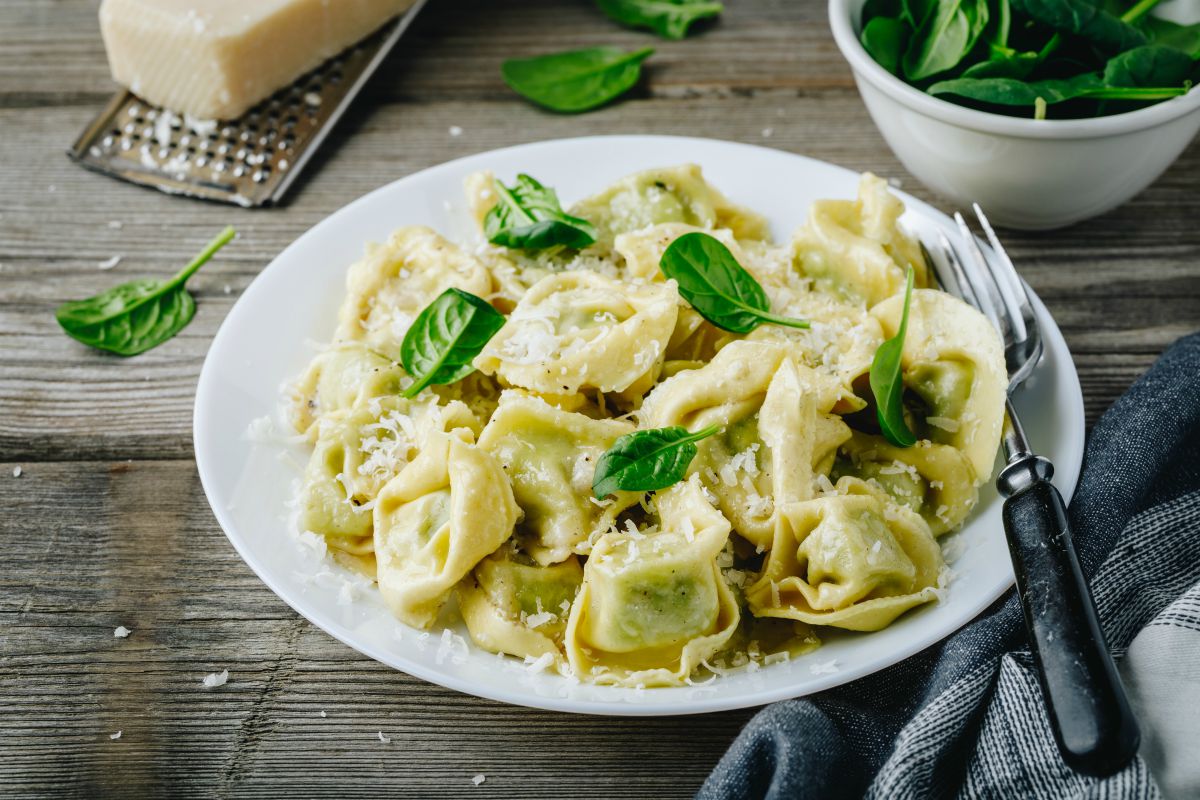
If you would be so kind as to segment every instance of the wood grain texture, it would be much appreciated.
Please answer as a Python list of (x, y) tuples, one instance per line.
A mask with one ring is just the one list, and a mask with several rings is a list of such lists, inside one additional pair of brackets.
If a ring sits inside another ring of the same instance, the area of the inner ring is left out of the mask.
[[(594, 133), (677, 133), (764, 144), (901, 179), (906, 190), (947, 208), (900, 168), (870, 121), (827, 31), (823, 2), (736, 0), (721, 21), (685, 42), (661, 42), (611, 25), (586, 1), (433, 0), (283, 209), (250, 211), (172, 198), (82, 171), (63, 152), (111, 91), (92, 0), (7, 0), (0, 4), (0, 274), (0, 508), (7, 557), (0, 578), (0, 697), (0, 783), (13, 796), (332, 797), (690, 797), (751, 712), (734, 712), (691, 719), (626, 720), (576, 717), (509, 707), (460, 695), (388, 669), (346, 648), (296, 616), (253, 575), (223, 538), (204, 500), (191, 459), (191, 406), (196, 379), (212, 335), (244, 287), (288, 243), (333, 210), (376, 186), (454, 157), (527, 141)], [(1063, 231), (1045, 234), (1003, 233), (1013, 256), (1058, 320), (1077, 359), (1090, 423), (1173, 339), (1200, 327), (1200, 146), (1193, 145), (1170, 172), (1125, 208)], [(241, 235), (191, 282), (200, 302), (196, 321), (167, 345), (130, 361), (91, 352), (59, 333), (52, 314), (57, 303), (98, 291), (119, 279), (171, 273), (227, 222)], [(585, 117), (562, 117), (535, 109), (506, 92), (497, 69), (504, 58), (585, 45), (643, 46), (658, 47), (645, 80), (627, 100)], [(231, 681), (219, 689), (203, 689), (202, 676), (228, 667)], [(95, 266), (115, 254), (123, 261), (107, 273)], [(134, 629), (128, 640), (111, 636), (117, 624)]]

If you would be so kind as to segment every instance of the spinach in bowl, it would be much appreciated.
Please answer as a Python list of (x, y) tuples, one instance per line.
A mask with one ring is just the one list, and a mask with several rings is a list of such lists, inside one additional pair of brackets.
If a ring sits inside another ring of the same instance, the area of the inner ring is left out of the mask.
[(875, 61), (904, 81), (932, 95), (971, 108), (1014, 116), (1085, 118), (1120, 113), (1187, 93), (1200, 75), (1200, 25), (1182, 26), (1150, 15), (1157, 0), (870, 0), (864, 5), (860, 39)]

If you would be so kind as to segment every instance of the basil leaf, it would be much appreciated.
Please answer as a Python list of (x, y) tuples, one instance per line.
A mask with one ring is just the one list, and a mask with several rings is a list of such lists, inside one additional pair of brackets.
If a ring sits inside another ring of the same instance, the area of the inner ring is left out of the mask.
[(664, 252), (660, 260), (660, 270), (666, 277), (677, 281), (680, 295), (702, 316), (717, 327), (736, 333), (748, 333), (765, 322), (796, 328), (809, 328), (808, 321), (774, 315), (769, 312), (769, 301), (760, 284), (737, 261), (727, 247), (714, 237), (700, 232), (692, 232), (676, 238)]
[(886, 17), (876, 17), (868, 22), (862, 30), (861, 41), (864, 47), (876, 62), (893, 74), (899, 74), (902, 59), (910, 32), (908, 27), (902, 20)]
[(88, 299), (63, 303), (56, 309), (56, 320), (68, 335), (86, 345), (123, 356), (137, 355), (169, 340), (190, 322), (196, 312), (195, 300), (184, 286), (190, 276), (236, 235), (234, 229), (228, 226), (190, 263), (168, 281), (138, 280), (119, 285)]
[(1146, 35), (1135, 27), (1107, 11), (1095, 0), (1011, 0), (1013, 9), (1056, 31), (1076, 35), (1087, 40), (1106, 52), (1117, 53), (1148, 43)]
[(938, 0), (932, 10), (911, 38), (903, 59), (904, 76), (910, 81), (920, 81), (956, 67), (972, 50), (986, 27), (989, 17), (987, 0)]
[(680, 426), (637, 431), (618, 438), (609, 450), (604, 453), (597, 462), (593, 482), (593, 494), (599, 500), (617, 491), (651, 491), (668, 487), (682, 480), (697, 451), (695, 443), (716, 433), (721, 426), (712, 426), (693, 433)]
[(724, 11), (722, 3), (705, 0), (597, 0), (597, 5), (608, 17), (622, 24), (637, 28), (648, 28), (665, 38), (678, 40), (685, 38), (692, 23), (700, 19), (710, 18), (718, 15)]
[(555, 53), (527, 59), (514, 59), (503, 62), (501, 69), (504, 80), (514, 91), (533, 102), (552, 110), (567, 113), (582, 112), (607, 103), (630, 89), (639, 80), (642, 62), (655, 51), (649, 47), (628, 53), (608, 46)]
[(405, 371), (414, 378), (414, 383), (401, 393), (403, 397), (412, 398), (427, 386), (452, 383), (472, 373), (475, 369), (471, 362), (487, 343), (505, 323), (504, 316), (483, 299), (462, 290), (452, 288), (446, 290), (419, 314), (407, 332), (401, 345), (400, 358)]
[(878, 347), (870, 368), (869, 382), (876, 401), (876, 412), (881, 432), (888, 441), (899, 447), (909, 447), (916, 443), (916, 437), (908, 427), (903, 414), (903, 399), (904, 385), (902, 379), (901, 362), (909, 315), (914, 275), (911, 267), (908, 272), (901, 323), (896, 335)]
[(596, 241), (596, 229), (586, 220), (568, 215), (563, 210), (553, 189), (545, 187), (530, 176), (520, 173), (511, 189), (496, 180), (493, 185), (499, 199), (484, 218), (484, 232), (489, 242), (507, 247), (521, 249), (544, 249), (560, 245), (580, 250)]

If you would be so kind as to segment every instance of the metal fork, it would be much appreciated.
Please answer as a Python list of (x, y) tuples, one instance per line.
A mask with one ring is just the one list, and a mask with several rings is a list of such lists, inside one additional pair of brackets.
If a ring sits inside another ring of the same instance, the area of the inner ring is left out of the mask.
[(1033, 453), (1011, 402), (1012, 393), (1033, 373), (1043, 353), (1043, 342), (1027, 291), (983, 211), (975, 204), (973, 209), (996, 257), (986, 258), (977, 239), (961, 214), (954, 215), (961, 233), (961, 250), (942, 232), (938, 242), (944, 263), (929, 258), (943, 287), (984, 313), (1002, 335), (1009, 380), (1003, 434), (1007, 463), (998, 476), (997, 487), (1004, 498), (1003, 519), (1032, 650), (1055, 738), (1064, 761), (1078, 772), (1107, 777), (1125, 767), (1135, 757), (1140, 739), (1139, 730), (1098, 622), (1095, 606), (1075, 553), (1065, 503), (1051, 481), (1053, 466), (1049, 460)]

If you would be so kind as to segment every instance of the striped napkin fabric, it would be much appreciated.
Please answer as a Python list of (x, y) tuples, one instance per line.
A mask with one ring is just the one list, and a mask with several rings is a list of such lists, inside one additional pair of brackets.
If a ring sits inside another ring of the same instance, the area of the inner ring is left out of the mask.
[(1018, 599), (1012, 590), (957, 634), (909, 659), (867, 678), (808, 698), (775, 703), (759, 712), (743, 730), (698, 793), (698, 800), (766, 798), (1068, 798), (1154, 799), (1200, 798), (1200, 336), (1198, 332), (1175, 343), (1099, 421), (1089, 438), (1082, 475), (1070, 508), (1075, 545), (1095, 598), (1105, 634), (1117, 661), (1144, 734), (1139, 756), (1125, 771), (1104, 780), (1075, 773), (1058, 757), (1030, 654)]

